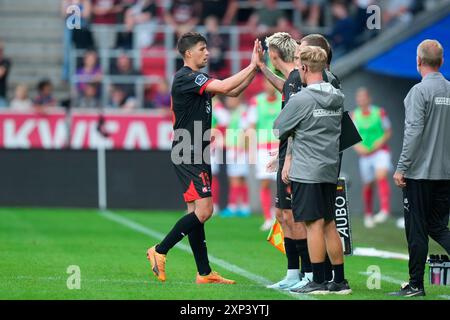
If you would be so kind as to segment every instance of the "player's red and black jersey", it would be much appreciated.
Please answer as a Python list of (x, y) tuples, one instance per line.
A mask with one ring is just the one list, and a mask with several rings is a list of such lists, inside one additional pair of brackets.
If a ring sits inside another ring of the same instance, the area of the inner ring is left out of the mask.
[[(284, 84), (282, 92), (282, 103), (281, 110), (287, 104), (291, 96), (296, 93), (300, 91), (302, 86), (300, 74), (298, 69), (293, 69), (290, 73)], [(284, 164), (284, 160), (286, 155), (287, 149), (287, 139), (280, 140), (279, 151), (279, 158), (280, 164)]]
[(211, 94), (205, 91), (207, 85), (212, 81), (207, 74), (192, 70), (189, 66), (184, 66), (175, 74), (172, 86), (171, 94), (173, 117), (174, 140), (172, 146), (173, 149), (177, 144), (182, 143), (183, 139), (179, 139), (181, 134), (180, 129), (185, 130), (190, 133), (191, 147), (191, 154), (202, 154), (205, 149), (210, 143), (209, 137), (204, 134), (209, 133), (211, 128), (212, 114)]

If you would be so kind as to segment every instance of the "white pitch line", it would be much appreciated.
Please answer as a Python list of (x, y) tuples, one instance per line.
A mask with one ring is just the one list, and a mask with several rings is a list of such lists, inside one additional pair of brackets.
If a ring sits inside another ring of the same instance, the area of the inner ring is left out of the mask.
[[(389, 276), (381, 275), (381, 280), (383, 280), (383, 281), (395, 284), (401, 285), (406, 282)], [(368, 276), (371, 275), (372, 275), (372, 273), (364, 272), (359, 272), (359, 274)]]
[(358, 256), (375, 257), (389, 259), (394, 259), (409, 260), (409, 256), (407, 254), (388, 251), (383, 250), (379, 250), (375, 248), (356, 247), (353, 252), (353, 256)]
[[(165, 235), (157, 231), (148, 228), (131, 220), (109, 211), (99, 211), (99, 214), (105, 218), (120, 224), (133, 230), (149, 236), (158, 240), (162, 240), (165, 236)], [(263, 286), (267, 286), (271, 281), (263, 277), (250, 272), (240, 267), (209, 254), (209, 261), (229, 271), (244, 277)], [(307, 295), (299, 295), (280, 290), (278, 292), (300, 300), (316, 300), (312, 297)], [(190, 254), (192, 253), (191, 248), (183, 243), (178, 243), (175, 247)]]

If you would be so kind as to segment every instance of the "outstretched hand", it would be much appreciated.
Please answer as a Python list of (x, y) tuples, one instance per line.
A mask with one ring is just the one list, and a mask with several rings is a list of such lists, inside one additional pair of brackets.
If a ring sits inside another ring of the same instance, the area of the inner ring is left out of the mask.
[(258, 48), (259, 50), (258, 43), (259, 39), (256, 39), (254, 43), (253, 52), (252, 50), (251, 65), (252, 65), (257, 68), (259, 60)]
[(261, 41), (258, 40), (258, 51), (257, 49), (259, 61), (258, 62), (258, 67), (262, 67), (260, 66), (264, 65), (264, 57), (265, 51), (264, 51), (262, 46)]
[(254, 47), (253, 48), (251, 64), (252, 64), (257, 67), (259, 67), (263, 64), (264, 58), (264, 53), (261, 43), (257, 38), (254, 43)]

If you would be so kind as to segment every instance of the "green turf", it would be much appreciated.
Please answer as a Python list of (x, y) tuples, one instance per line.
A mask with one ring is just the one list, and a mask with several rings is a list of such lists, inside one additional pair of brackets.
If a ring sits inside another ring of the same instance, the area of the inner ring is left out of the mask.
[[(54, 209), (22, 209), (2, 208), (0, 212), (0, 299), (224, 299), (300, 299), (305, 298), (263, 288), (261, 284), (212, 264), (213, 268), (225, 276), (236, 280), (237, 284), (232, 286), (216, 285), (196, 285), (194, 281), (196, 272), (194, 260), (191, 255), (177, 248), (173, 249), (168, 256), (167, 269), (168, 279), (166, 283), (158, 283), (151, 274), (145, 254), (147, 248), (158, 241), (154, 238), (107, 219), (94, 210)], [(277, 281), (284, 275), (286, 266), (285, 257), (265, 241), (266, 233), (258, 230), (262, 222), (259, 215), (248, 218), (225, 219), (215, 216), (208, 223), (206, 229), (209, 254), (271, 281)], [(366, 284), (368, 277), (363, 274), (371, 264), (378, 266), (384, 276), (399, 280), (407, 280), (407, 261), (362, 257), (346, 257), (346, 274), (354, 292), (350, 297), (324, 296), (318, 299), (388, 299), (387, 292), (398, 289), (399, 285), (382, 280), (381, 289), (369, 290)], [(399, 252), (406, 252), (403, 230), (396, 229), (393, 221), (369, 231), (363, 228), (361, 220), (353, 217), (353, 237), (355, 246), (369, 246)], [(182, 213), (114, 211), (115, 213), (142, 226), (161, 233), (166, 233)], [(69, 276), (66, 271), (69, 265), (79, 266), (81, 271), (81, 290), (69, 290), (66, 283)], [(450, 296), (450, 287), (426, 286), (427, 295), (424, 299), (441, 299), (440, 295)], [(430, 244), (432, 253), (443, 252), (434, 244)]]

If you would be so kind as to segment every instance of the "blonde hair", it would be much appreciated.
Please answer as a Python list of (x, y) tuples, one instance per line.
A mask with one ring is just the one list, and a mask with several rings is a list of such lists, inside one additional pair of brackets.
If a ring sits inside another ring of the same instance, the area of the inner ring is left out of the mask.
[(420, 59), (423, 64), (433, 68), (438, 68), (442, 65), (443, 57), (443, 48), (441, 44), (436, 40), (432, 40), (429, 39), (422, 41), (419, 45), (417, 49), (417, 55)]
[(28, 86), (26, 84), (20, 83), (22, 84), (18, 84), (15, 89), (15, 95), (18, 96), (22, 94), (23, 92), (24, 97), (27, 98), (28, 96)]
[(327, 54), (325, 50), (319, 47), (315, 46), (306, 46), (301, 49), (300, 56), (301, 64), (307, 65), (311, 72), (319, 72), (323, 71), (326, 67), (327, 63)]
[(297, 47), (297, 43), (288, 33), (284, 32), (277, 32), (270, 36), (265, 39), (266, 46), (270, 49), (276, 50), (278, 53), (282, 61), (287, 62), (293, 62), (294, 60), (295, 52)]

